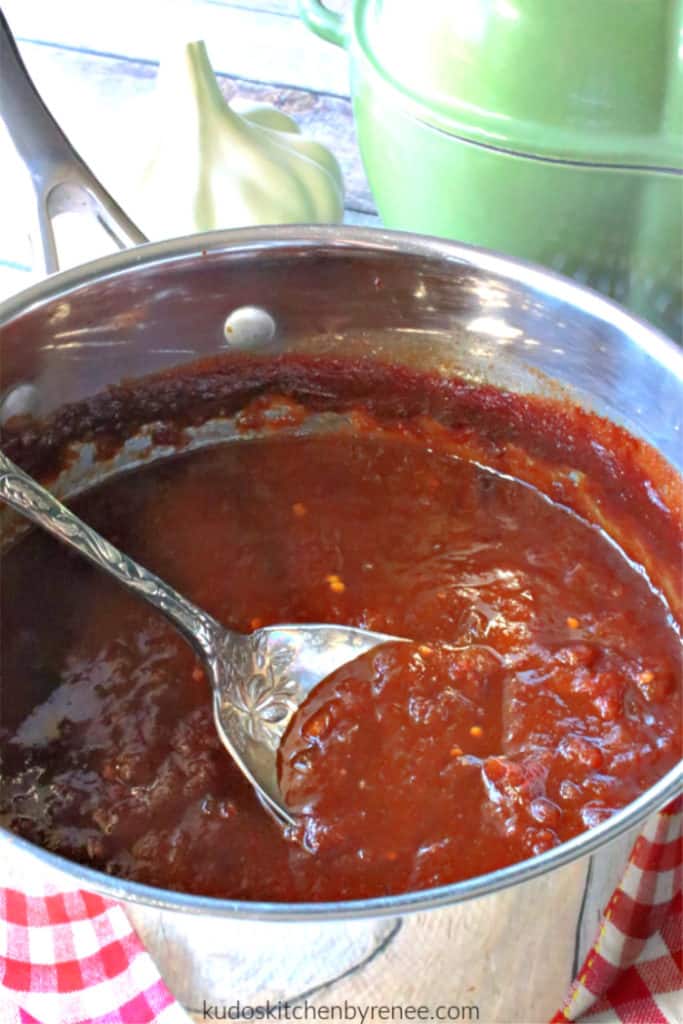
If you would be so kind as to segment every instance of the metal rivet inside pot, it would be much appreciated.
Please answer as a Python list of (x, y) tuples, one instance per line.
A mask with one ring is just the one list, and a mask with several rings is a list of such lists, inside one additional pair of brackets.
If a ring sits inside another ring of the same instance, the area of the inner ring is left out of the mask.
[(36, 415), (39, 405), (39, 394), (37, 389), (34, 385), (27, 383), (22, 383), (10, 389), (4, 396), (0, 402), (0, 424), (4, 424), (16, 415)]
[(224, 337), (230, 347), (254, 347), (267, 344), (273, 339), (276, 331), (276, 323), (272, 316), (264, 309), (254, 306), (243, 306), (234, 310), (227, 318), (224, 325)]

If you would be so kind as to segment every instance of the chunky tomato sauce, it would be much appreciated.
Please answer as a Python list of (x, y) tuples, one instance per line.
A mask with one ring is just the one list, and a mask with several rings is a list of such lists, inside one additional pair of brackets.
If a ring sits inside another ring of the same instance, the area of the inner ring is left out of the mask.
[[(680, 646), (674, 616), (646, 577), (600, 529), (572, 512), (611, 508), (616, 534), (629, 535), (630, 553), (654, 550), (647, 531), (659, 537), (652, 558), (671, 551), (675, 532), (660, 500), (619, 508), (619, 494), (645, 495), (632, 447), (618, 488), (580, 488), (598, 448), (577, 414), (569, 457), (550, 436), (568, 410), (527, 406), (505, 436), (505, 409), (489, 414), (495, 432), (481, 426), (493, 400), (482, 391), (480, 420), (468, 391), (469, 410), (456, 424), (441, 390), (437, 407), (404, 396), (424, 394), (418, 377), (392, 410), (347, 391), (345, 430), (308, 436), (292, 433), (312, 408), (345, 404), (309, 383), (269, 398), (267, 386), (248, 395), (239, 420), (244, 431), (271, 423), (271, 435), (188, 452), (100, 485), (73, 503), (86, 521), (227, 625), (244, 631), (280, 621), (337, 621), (409, 637), (413, 643), (387, 646), (340, 670), (314, 692), (294, 720), (281, 749), (281, 784), (301, 823), (286, 834), (270, 819), (233, 766), (215, 734), (206, 679), (189, 648), (163, 619), (76, 556), (37, 531), (24, 536), (2, 558), (0, 733), (0, 823), (55, 852), (122, 877), (188, 892), (247, 899), (320, 900), (374, 896), (434, 886), (489, 871), (544, 851), (609, 817), (662, 776), (680, 757)], [(29, 467), (30, 433), (23, 424), (12, 442)]]

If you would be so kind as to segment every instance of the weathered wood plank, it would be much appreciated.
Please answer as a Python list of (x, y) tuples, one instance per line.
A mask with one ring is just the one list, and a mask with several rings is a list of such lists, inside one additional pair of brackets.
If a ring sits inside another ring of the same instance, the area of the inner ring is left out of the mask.
[[(136, 161), (141, 161), (138, 139), (145, 137), (157, 68), (150, 60), (100, 56), (46, 43), (21, 43), (20, 48), (36, 84), (71, 140), (104, 183), (123, 202), (135, 174)], [(378, 223), (360, 160), (349, 99), (309, 89), (254, 80), (256, 69), (250, 59), (248, 77), (221, 75), (221, 86), (227, 98), (239, 97), (254, 102), (273, 103), (297, 118), (303, 130), (331, 147), (342, 165), (346, 186), (347, 221), (354, 223)], [(33, 264), (28, 234), (31, 221), (31, 195), (24, 170), (18, 163), (0, 121), (0, 264), (0, 296), (22, 287), (27, 272), (16, 268)], [(200, 0), (199, 7), (238, 8), (258, 25), (263, 25), (254, 7), (268, 10), (271, 42), (274, 22), (283, 23), (296, 15), (296, 0)], [(9, 0), (5, 7), (18, 31), (16, 12), (21, 8), (24, 27), (40, 25), (43, 36), (49, 36), (50, 20), (48, 7), (33, 0)], [(84, 247), (82, 259), (93, 254), (89, 232), (75, 224), (68, 255), (78, 254), (81, 235)], [(119, 33), (129, 49), (137, 46), (131, 24)], [(307, 33), (315, 48), (324, 58), (335, 51)], [(73, 18), (62, 34), (67, 43), (72, 43)], [(80, 0), (65, 0), (71, 14), (78, 9)], [(269, 55), (261, 51), (254, 63), (262, 68)]]
[[(119, 194), (122, 202), (134, 176), (136, 159), (141, 160), (139, 144), (148, 132), (149, 119), (153, 117), (153, 93), (156, 68), (144, 63), (75, 53), (69, 50), (22, 43), (22, 54), (38, 88), (74, 145), (109, 189)], [(350, 101), (305, 90), (251, 82), (220, 75), (221, 88), (228, 99), (236, 97), (255, 102), (272, 103), (295, 117), (304, 131), (329, 146), (339, 159), (344, 174), (348, 208), (369, 213), (375, 210), (359, 156)], [(4, 188), (0, 203), (16, 207)], [(9, 256), (1, 237), (0, 256)]]
[[(238, 7), (254, 11), (255, 10), (279, 14), (292, 17), (299, 17), (298, 0), (204, 0), (206, 2), (221, 6), (227, 6)], [(343, 12), (349, 12), (355, 0), (324, 0), (326, 6), (332, 10)]]
[(249, 10), (279, 14), (283, 16), (298, 17), (298, 5), (297, 0), (206, 0), (206, 2), (214, 4), (216, 6), (224, 6), (241, 8)]
[[(136, 160), (142, 162), (137, 140), (145, 135), (152, 103), (156, 67), (143, 62), (93, 56), (49, 46), (22, 44), (22, 54), (37, 85), (64, 130), (104, 184), (124, 203), (135, 175)], [(220, 85), (227, 98), (239, 97), (248, 101), (272, 103), (296, 117), (303, 130), (331, 147), (340, 161), (345, 177), (348, 220), (353, 223), (378, 223), (357, 147), (350, 102), (345, 99), (304, 90), (251, 82), (220, 75)], [(19, 165), (0, 122), (0, 176), (4, 187), (0, 191), (0, 260), (28, 266), (33, 262), (27, 234), (31, 223), (31, 196), (24, 169)], [(69, 247), (70, 258), (84, 258), (97, 254), (88, 232), (74, 221)], [(0, 293), (6, 295), (22, 286), (24, 272), (14, 269), (0, 271)]]
[[(5, 0), (3, 8), (12, 30), (19, 39), (59, 45), (100, 54), (156, 62), (181, 24), (189, 33), (206, 40), (215, 70), (235, 76), (323, 91), (343, 96), (349, 93), (347, 58), (343, 51), (316, 38), (299, 19), (291, 16), (291, 3), (286, 17), (266, 9), (272, 2), (235, 5), (198, 0), (193, 5), (177, 5), (165, 0), (120, 0), (115, 4), (93, 3), (89, 0), (60, 0), (59, 5), (40, 0)], [(183, 14), (173, 14), (178, 8)]]

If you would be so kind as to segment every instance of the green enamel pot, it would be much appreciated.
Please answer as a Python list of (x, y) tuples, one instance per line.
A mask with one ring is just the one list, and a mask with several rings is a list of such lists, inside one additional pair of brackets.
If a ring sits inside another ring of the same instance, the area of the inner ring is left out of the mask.
[(349, 52), (352, 95), (361, 154), (380, 215), (386, 226), (447, 237), (539, 262), (606, 293), (680, 340), (683, 330), (683, 0), (421, 0), (354, 0), (346, 17), (333, 12), (316, 0), (300, 0), (301, 17), (314, 32)]

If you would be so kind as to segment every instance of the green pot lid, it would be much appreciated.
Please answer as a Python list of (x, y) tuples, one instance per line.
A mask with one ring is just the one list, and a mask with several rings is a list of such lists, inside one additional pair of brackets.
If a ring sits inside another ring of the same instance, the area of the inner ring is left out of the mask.
[(544, 158), (662, 170), (683, 169), (683, 0), (419, 0), (356, 0), (355, 35), (362, 54), (421, 119), (442, 130), (480, 144)]

